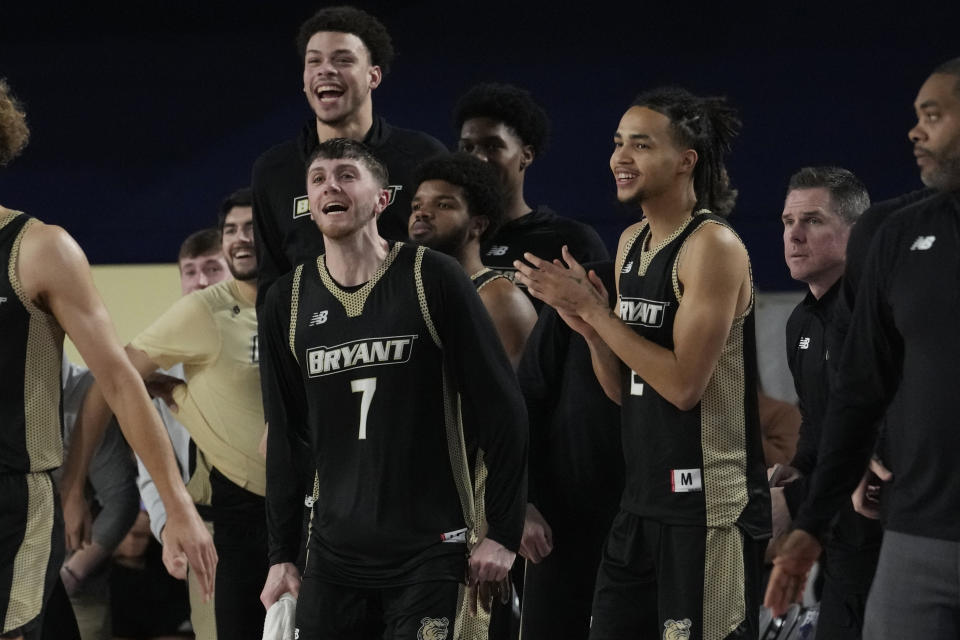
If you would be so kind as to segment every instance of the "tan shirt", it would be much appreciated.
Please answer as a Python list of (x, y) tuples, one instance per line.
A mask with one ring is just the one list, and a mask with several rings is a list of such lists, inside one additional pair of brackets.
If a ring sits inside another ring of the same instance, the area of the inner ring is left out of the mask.
[(134, 347), (143, 351), (162, 368), (183, 363), (187, 384), (176, 387), (174, 398), (179, 408), (175, 413), (209, 463), (235, 484), (261, 496), (266, 494), (265, 461), (257, 449), (264, 432), (264, 420), (259, 379), (256, 311), (253, 300), (243, 298), (235, 281), (231, 280), (192, 293), (180, 299), (148, 328), (131, 342)]

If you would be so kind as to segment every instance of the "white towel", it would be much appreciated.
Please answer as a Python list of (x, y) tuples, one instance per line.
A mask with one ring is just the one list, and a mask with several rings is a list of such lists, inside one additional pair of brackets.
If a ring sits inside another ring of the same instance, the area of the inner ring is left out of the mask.
[(295, 640), (295, 627), (296, 599), (291, 593), (285, 593), (266, 612), (263, 635), (263, 640)]

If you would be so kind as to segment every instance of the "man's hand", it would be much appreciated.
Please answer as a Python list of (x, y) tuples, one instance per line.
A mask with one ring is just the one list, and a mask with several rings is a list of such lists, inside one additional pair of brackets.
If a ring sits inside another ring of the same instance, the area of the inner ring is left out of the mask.
[(885, 483), (893, 480), (893, 474), (876, 458), (872, 458), (868, 469), (857, 487), (851, 496), (852, 503), (856, 512), (868, 518), (875, 519), (880, 519), (879, 481)]
[(536, 564), (551, 553), (553, 547), (552, 538), (552, 529), (540, 512), (533, 504), (528, 503), (526, 507), (526, 513), (522, 538), (519, 553), (528, 560)]
[(810, 571), (823, 549), (817, 539), (808, 533), (799, 529), (792, 532), (781, 545), (773, 562), (774, 567), (769, 580), (764, 600), (764, 606), (769, 607), (774, 616), (780, 616), (786, 611), (791, 603), (800, 601)]
[(497, 542), (489, 538), (485, 538), (474, 547), (469, 557), (467, 583), (469, 588), (468, 593), (468, 599), (471, 613), (476, 614), (477, 602), (485, 611), (489, 611), (495, 600), (508, 601), (510, 592), (509, 577), (509, 571), (516, 557), (516, 553), (510, 551)]
[(784, 492), (782, 487), (772, 487), (770, 490), (772, 513), (772, 536), (765, 555), (765, 561), (768, 562), (772, 561), (776, 547), (782, 542), (781, 537), (787, 534), (792, 523), (791, 515), (784, 496)]
[(182, 557), (186, 556), (187, 561), (197, 577), (205, 602), (210, 600), (214, 591), (217, 556), (210, 534), (191, 503), (187, 508), (167, 509), (167, 520), (162, 533), (164, 542), (163, 560), (168, 572), (177, 577), (182, 573)]
[(270, 567), (265, 584), (259, 599), (267, 610), (285, 593), (291, 593), (294, 597), (298, 597), (301, 583), (301, 577), (295, 565), (290, 562), (275, 564)]
[(179, 378), (156, 371), (144, 378), (144, 382), (147, 390), (151, 398), (160, 398), (172, 410), (177, 411), (178, 407), (173, 397), (173, 392), (176, 387), (186, 383)]
[[(592, 270), (588, 273), (573, 257), (565, 245), (562, 249), (563, 264), (558, 259), (551, 263), (529, 253), (524, 254), (525, 262), (517, 260), (513, 264), (517, 268), (516, 281), (526, 286), (530, 293), (567, 316), (577, 316), (582, 319), (588, 311), (598, 311), (609, 312), (607, 293), (598, 275)], [(578, 327), (571, 324), (571, 328), (579, 331)]]
[(188, 563), (185, 553), (172, 551), (172, 547), (168, 546), (166, 535), (167, 529), (165, 525), (160, 532), (160, 539), (163, 546), (163, 562), (169, 574), (173, 577), (180, 580), (187, 580), (188, 574)]
[(64, 487), (61, 496), (67, 551), (76, 551), (82, 548), (91, 541), (92, 521), (89, 506), (83, 493), (83, 488), (71, 489)]

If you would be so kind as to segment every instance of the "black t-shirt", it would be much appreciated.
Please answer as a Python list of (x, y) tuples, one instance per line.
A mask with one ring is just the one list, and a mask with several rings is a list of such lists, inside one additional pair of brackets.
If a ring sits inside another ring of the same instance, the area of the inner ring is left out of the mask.
[[(555, 541), (561, 528), (568, 537), (605, 536), (617, 509), (624, 482), (624, 465), (620, 433), (620, 408), (606, 396), (593, 371), (589, 349), (585, 340), (562, 320), (554, 309), (547, 307), (540, 315), (529, 337), (517, 372), (530, 420), (530, 466), (529, 501), (535, 505), (554, 528)], [(602, 278), (613, 303), (615, 294), (612, 262), (584, 265), (588, 269), (594, 268)]]
[[(517, 382), (491, 322), (473, 286), (458, 264), (447, 256), (397, 243), (370, 282), (353, 292), (344, 291), (330, 277), (322, 257), (307, 262), (277, 282), (263, 310), (264, 357), (271, 359), (267, 417), (269, 424), (267, 506), (272, 564), (295, 559), (299, 542), (302, 473), (294, 463), (296, 451), (308, 441), (318, 480), (306, 570), (334, 582), (364, 586), (388, 586), (432, 579), (462, 579), (465, 541), (474, 540), (484, 516), (489, 525), (488, 536), (512, 550), (518, 547), (523, 524), (526, 474), (526, 416)], [(484, 513), (478, 513), (473, 488), (480, 450), (487, 469)], [(443, 557), (440, 574), (422, 575), (416, 569)]]
[[(481, 258), (484, 266), (495, 270), (513, 280), (516, 270), (513, 264), (515, 260), (522, 260), (526, 251), (540, 258), (551, 261), (562, 257), (561, 248), (566, 244), (574, 258), (580, 263), (609, 260), (609, 253), (599, 236), (592, 227), (572, 219), (560, 216), (547, 207), (541, 206), (526, 215), (506, 223), (481, 248)], [(539, 313), (543, 302), (528, 295)], [(521, 290), (527, 293), (526, 288), (521, 285)]]
[(797, 527), (820, 536), (860, 479), (873, 451), (879, 420), (896, 394), (900, 418), (885, 422), (885, 465), (893, 472), (893, 481), (884, 493), (887, 529), (904, 533), (955, 541), (960, 539), (960, 487), (955, 472), (958, 436), (955, 404), (957, 365), (960, 355), (957, 320), (960, 315), (960, 193), (938, 193), (892, 215), (875, 235), (857, 292), (856, 303), (823, 430), (823, 438), (808, 497), (795, 520)]
[[(739, 526), (754, 539), (770, 536), (770, 505), (757, 406), (757, 373), (753, 300), (745, 313), (734, 320), (722, 353), (701, 400), (691, 409), (681, 411), (638, 374), (624, 366), (621, 384), (622, 396), (623, 444), (626, 461), (626, 480), (621, 509), (668, 524), (695, 526)], [(692, 233), (705, 224), (729, 225), (725, 220), (708, 213), (699, 213), (656, 247), (644, 248), (649, 238), (649, 225), (643, 224), (625, 246), (618, 263), (622, 265), (619, 280), (619, 318), (639, 335), (666, 349), (674, 350), (674, 323), (682, 295), (675, 268), (683, 245)]]
[[(316, 120), (311, 118), (304, 126), (296, 139), (289, 140), (266, 151), (255, 162), (252, 175), (253, 209), (258, 259), (258, 310), (262, 304), (268, 288), (277, 278), (290, 271), (294, 266), (324, 252), (322, 234), (311, 219), (306, 193), (306, 161), (319, 145)], [(388, 168), (391, 196), (391, 203), (379, 217), (378, 228), (384, 237), (395, 240), (406, 240), (414, 169), (425, 159), (446, 151), (445, 147), (434, 138), (422, 132), (392, 127), (381, 117), (376, 117), (363, 142)]]

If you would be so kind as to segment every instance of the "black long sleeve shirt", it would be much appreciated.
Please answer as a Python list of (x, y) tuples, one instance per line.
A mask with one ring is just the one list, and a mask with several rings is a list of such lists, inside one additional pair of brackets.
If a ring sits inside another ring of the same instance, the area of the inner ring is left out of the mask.
[(954, 403), (960, 359), (960, 336), (957, 332), (957, 320), (960, 316), (960, 194), (951, 191), (924, 199), (891, 216), (875, 235), (858, 289), (855, 307), (823, 430), (823, 437), (809, 494), (795, 521), (798, 528), (820, 536), (861, 477), (874, 447), (880, 418), (897, 392), (901, 419), (886, 423), (886, 464), (895, 477), (884, 496), (888, 530), (948, 540), (960, 540), (960, 485), (954, 472), (960, 436)]

